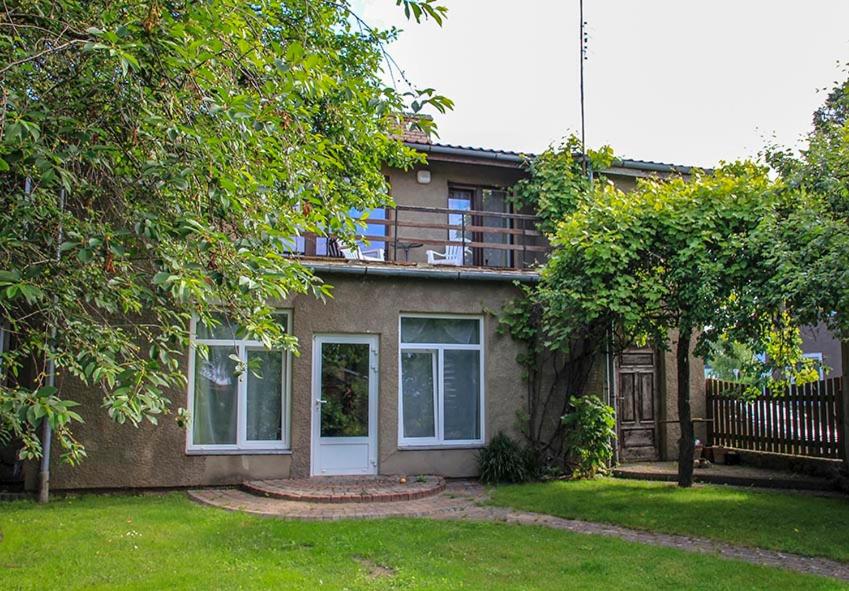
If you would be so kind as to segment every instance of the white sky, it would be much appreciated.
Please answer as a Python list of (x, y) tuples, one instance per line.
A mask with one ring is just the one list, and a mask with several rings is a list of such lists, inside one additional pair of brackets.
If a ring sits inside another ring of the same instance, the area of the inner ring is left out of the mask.
[[(810, 126), (812, 111), (824, 101), (823, 89), (848, 76), (841, 65), (849, 61), (849, 2), (842, 0), (584, 0), (589, 36), (589, 59), (586, 63), (587, 143), (592, 147), (610, 143), (618, 156), (710, 167), (723, 160), (755, 155), (770, 141), (794, 147)], [(437, 118), (441, 142), (537, 152), (579, 127), (578, 86), (578, 0), (441, 0), (450, 10), (443, 29), (432, 23), (407, 22), (393, 0), (354, 0), (353, 7), (373, 26), (397, 25), (405, 30), (389, 50), (416, 86), (431, 86), (456, 101), (455, 111)]]

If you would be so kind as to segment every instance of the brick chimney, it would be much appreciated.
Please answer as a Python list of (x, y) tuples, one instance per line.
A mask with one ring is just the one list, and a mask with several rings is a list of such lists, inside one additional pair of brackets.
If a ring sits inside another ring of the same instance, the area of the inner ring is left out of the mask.
[(404, 113), (402, 116), (403, 129), (401, 135), (402, 141), (406, 142), (422, 144), (431, 144), (431, 137), (424, 131), (420, 129), (417, 124), (419, 120), (424, 120), (431, 123), (433, 120), (432, 116), (424, 114), (418, 114)]

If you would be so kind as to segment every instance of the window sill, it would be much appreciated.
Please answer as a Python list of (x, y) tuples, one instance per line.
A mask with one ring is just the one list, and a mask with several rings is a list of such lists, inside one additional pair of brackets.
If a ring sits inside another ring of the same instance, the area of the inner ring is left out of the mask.
[(224, 449), (220, 450), (198, 449), (187, 449), (184, 455), (191, 456), (214, 456), (253, 455), (292, 455), (292, 449)]
[(415, 451), (432, 450), (436, 451), (449, 450), (459, 450), (482, 449), (486, 445), (482, 442), (474, 442), (476, 443), (460, 444), (423, 444), (419, 445), (415, 444), (403, 444), (398, 446), (398, 451)]

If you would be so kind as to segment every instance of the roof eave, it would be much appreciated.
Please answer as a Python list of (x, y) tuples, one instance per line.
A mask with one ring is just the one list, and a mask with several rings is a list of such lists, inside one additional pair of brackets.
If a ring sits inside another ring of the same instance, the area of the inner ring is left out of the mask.
[(525, 156), (518, 154), (480, 149), (466, 148), (423, 143), (405, 142), (406, 146), (428, 155), (428, 159), (444, 161), (464, 162), (511, 168), (521, 168), (525, 160)]
[[(463, 162), (514, 168), (521, 168), (527, 159), (535, 157), (535, 153), (521, 154), (513, 152), (425, 143), (405, 142), (407, 146), (420, 152), (427, 154), (429, 159), (445, 161)], [(603, 173), (624, 176), (645, 176), (658, 173), (668, 175), (691, 175), (695, 167), (626, 159), (618, 159), (612, 167), (602, 170)]]

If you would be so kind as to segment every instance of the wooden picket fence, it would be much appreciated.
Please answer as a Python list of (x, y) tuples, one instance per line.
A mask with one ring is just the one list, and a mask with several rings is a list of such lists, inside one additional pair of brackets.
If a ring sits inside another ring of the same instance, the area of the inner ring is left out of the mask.
[(750, 401), (740, 400), (744, 386), (737, 383), (711, 379), (706, 379), (708, 444), (737, 449), (835, 459), (843, 457), (844, 419), (842, 415), (842, 377), (836, 377), (798, 386), (789, 386), (780, 397), (765, 393)]

